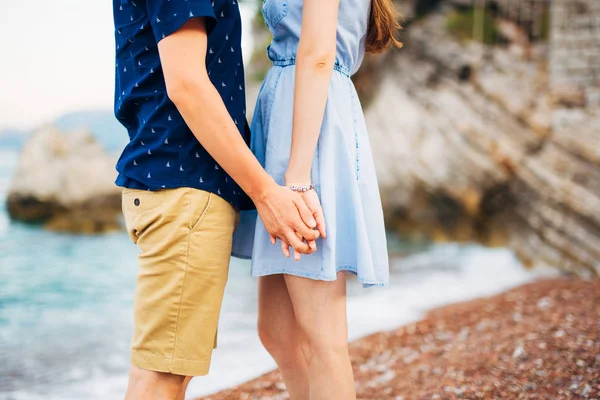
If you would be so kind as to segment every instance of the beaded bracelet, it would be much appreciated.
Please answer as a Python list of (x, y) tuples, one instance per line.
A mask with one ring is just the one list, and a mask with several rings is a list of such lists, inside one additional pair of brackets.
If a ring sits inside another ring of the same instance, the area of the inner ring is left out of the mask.
[(315, 190), (315, 185), (312, 183), (311, 183), (307, 185), (292, 185), (288, 186), (289, 189), (295, 192), (299, 192), (302, 193), (306, 192), (310, 190)]

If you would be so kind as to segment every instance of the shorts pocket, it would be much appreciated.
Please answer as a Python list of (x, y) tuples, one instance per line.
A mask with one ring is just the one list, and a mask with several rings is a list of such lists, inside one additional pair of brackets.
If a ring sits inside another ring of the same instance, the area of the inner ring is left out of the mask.
[(191, 232), (197, 231), (200, 227), (205, 215), (208, 211), (210, 207), (211, 202), (214, 195), (212, 193), (201, 190), (195, 189), (190, 189), (189, 198), (190, 196), (189, 228)]
[(124, 189), (122, 195), (122, 209), (128, 234), (133, 243), (137, 244), (140, 234), (144, 231), (161, 216), (160, 208), (163, 204), (168, 194), (172, 190), (150, 191), (131, 189)]
[(156, 209), (164, 203), (166, 196), (173, 190), (168, 189), (166, 190), (152, 191), (133, 189), (124, 189), (122, 195), (122, 208), (124, 214), (142, 214)]

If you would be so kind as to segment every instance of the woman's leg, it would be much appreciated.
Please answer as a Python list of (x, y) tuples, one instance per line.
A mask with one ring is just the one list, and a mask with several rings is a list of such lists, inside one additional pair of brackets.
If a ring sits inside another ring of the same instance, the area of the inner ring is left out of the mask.
[(294, 312), (283, 275), (272, 275), (259, 278), (259, 304), (258, 331), (261, 342), (277, 363), (289, 394), (291, 400), (309, 400), (309, 386), (307, 365), (302, 351), (300, 330), (296, 322)]
[(345, 273), (339, 272), (336, 281), (331, 282), (319, 281), (285, 274), (285, 280), (292, 303), (297, 323), (305, 339), (303, 343), (303, 351), (307, 360), (310, 385), (310, 400), (351, 400), (356, 398), (353, 373), (348, 352), (346, 302), (346, 284)]

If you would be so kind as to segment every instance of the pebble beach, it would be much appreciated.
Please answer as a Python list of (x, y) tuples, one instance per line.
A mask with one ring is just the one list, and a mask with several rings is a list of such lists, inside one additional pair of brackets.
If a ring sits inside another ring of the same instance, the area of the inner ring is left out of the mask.
[[(392, 331), (373, 334), (352, 343), (350, 350), (355, 375), (358, 398), (378, 400), (473, 399), (600, 399), (600, 280), (562, 279), (543, 280), (521, 286), (498, 295), (445, 306), (431, 311), (421, 320)], [(285, 386), (276, 370), (240, 386), (200, 399), (205, 400), (288, 399)]]

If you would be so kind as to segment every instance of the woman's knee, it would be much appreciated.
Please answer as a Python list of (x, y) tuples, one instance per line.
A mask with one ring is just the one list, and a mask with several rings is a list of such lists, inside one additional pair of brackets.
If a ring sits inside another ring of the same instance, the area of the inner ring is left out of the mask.
[(327, 329), (327, 327), (322, 327), (322, 329), (315, 329), (315, 327), (302, 327), (303, 336), (307, 339), (302, 342), (302, 351), (307, 362), (310, 362), (310, 360), (313, 356), (318, 355), (321, 357), (336, 356), (347, 356), (348, 352), (348, 346), (347, 335), (337, 331), (336, 329)]
[(268, 323), (268, 322), (263, 320), (259, 318), (257, 329), (259, 338), (266, 350), (270, 353), (274, 350), (278, 348), (277, 338), (272, 328)]
[(262, 344), (269, 353), (276, 359), (282, 359), (290, 357), (295, 354), (300, 350), (300, 341), (297, 333), (291, 329), (278, 325), (276, 326), (272, 324), (272, 321), (261, 319), (259, 317), (258, 328), (258, 334)]

